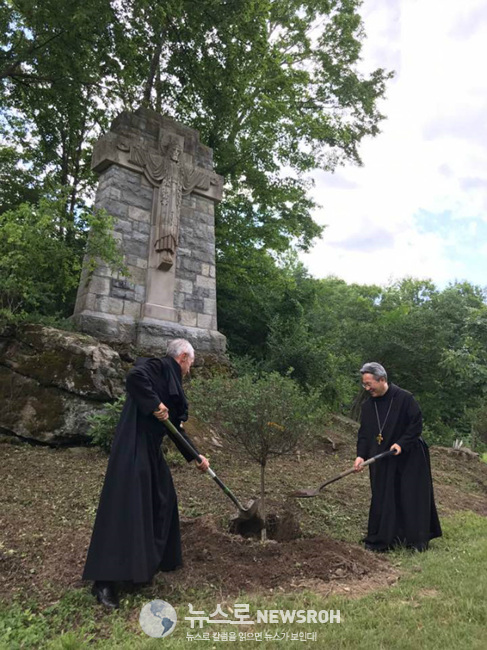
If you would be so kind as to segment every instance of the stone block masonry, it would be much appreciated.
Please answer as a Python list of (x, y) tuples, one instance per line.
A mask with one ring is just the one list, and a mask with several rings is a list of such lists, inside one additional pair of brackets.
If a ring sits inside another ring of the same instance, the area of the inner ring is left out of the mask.
[(127, 277), (122, 277), (100, 263), (92, 274), (84, 267), (78, 292), (74, 318), (81, 330), (94, 335), (102, 340), (133, 344), (155, 354), (163, 353), (167, 340), (176, 337), (189, 338), (197, 351), (221, 354), (225, 351), (225, 338), (217, 330), (214, 216), (215, 203), (221, 200), (223, 179), (213, 172), (211, 150), (200, 143), (198, 132), (147, 109), (139, 109), (134, 113), (122, 113), (113, 123), (110, 132), (99, 140), (94, 151), (92, 166), (100, 175), (94, 207), (103, 209), (114, 218), (114, 237), (119, 241), (128, 271)]

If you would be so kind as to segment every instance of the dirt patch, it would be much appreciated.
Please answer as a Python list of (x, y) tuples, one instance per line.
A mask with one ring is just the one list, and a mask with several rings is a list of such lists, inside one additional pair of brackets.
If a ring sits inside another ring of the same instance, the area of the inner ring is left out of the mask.
[(284, 509), (280, 512), (273, 512), (268, 514), (266, 518), (266, 527), (268, 538), (280, 542), (288, 542), (303, 537), (298, 518), (294, 512), (290, 509)]
[[(309, 589), (325, 594), (337, 592), (352, 595), (387, 585), (396, 579), (387, 561), (341, 539), (358, 540), (365, 531), (371, 491), (366, 473), (336, 483), (320, 497), (293, 502), (304, 537), (297, 540), (265, 544), (228, 534), (228, 521), (236, 511), (229, 499), (210, 481), (201, 476), (190, 464), (181, 461), (171, 467), (178, 495), (182, 520), (183, 550), (186, 566), (179, 572), (158, 575), (149, 595), (169, 594), (173, 588), (193, 590), (211, 584), (225, 592)], [(65, 590), (83, 587), (81, 576), (107, 462), (104, 453), (91, 449), (56, 450), (25, 445), (0, 445), (0, 474), (3, 480), (0, 495), (0, 599), (35, 597), (45, 604), (56, 601)], [(431, 448), (436, 501), (443, 516), (465, 508), (487, 516), (487, 465), (479, 461), (456, 458)], [(333, 455), (322, 452), (303, 453), (300, 459), (283, 457), (270, 466), (266, 501), (268, 512), (280, 512), (290, 492), (298, 488), (312, 487), (346, 468), (353, 460), (353, 450), (343, 446)], [(221, 450), (213, 450), (212, 466), (241, 499), (254, 498), (259, 479), (259, 469)]]
[(424, 589), (419, 590), (417, 594), (420, 597), (431, 598), (435, 598), (439, 596), (439, 592), (435, 589), (428, 589), (424, 588)]
[(105, 455), (90, 449), (58, 450), (26, 446), (15, 446), (3, 445), (0, 451), (0, 469), (2, 477), (2, 490), (0, 494), (0, 598), (9, 599), (19, 594), (47, 601), (57, 596), (68, 587), (81, 585), (80, 578), (92, 527), (92, 519), (95, 512), (98, 494), (106, 463)]
[[(2, 454), (3, 489), (1, 495), (0, 598), (29, 595), (47, 603), (57, 599), (66, 589), (83, 587), (81, 576), (107, 460), (103, 454), (90, 449), (60, 450), (5, 445)], [(386, 561), (356, 546), (321, 536), (277, 543), (273, 541), (265, 543), (227, 533), (222, 522), (229, 520), (212, 514), (201, 517), (182, 517), (182, 536), (185, 565), (181, 571), (157, 575), (153, 589), (162, 581), (170, 587), (178, 585), (182, 588), (211, 585), (229, 595), (245, 591), (297, 588), (305, 581), (315, 580), (328, 582), (355, 579), (362, 580), (383, 569)], [(207, 483), (190, 468), (184, 466), (173, 471), (198, 486), (206, 487)], [(221, 508), (221, 495), (210, 483), (207, 494)], [(183, 499), (189, 500), (189, 491), (182, 490)], [(274, 504), (269, 501), (271, 511)]]
[(449, 454), (441, 447), (432, 447), (430, 450), (435, 497), (440, 513), (448, 515), (459, 510), (470, 510), (483, 516), (487, 516), (487, 464), (475, 458), (466, 457), (460, 454)]
[(398, 581), (400, 577), (400, 573), (391, 567), (384, 566), (381, 570), (362, 576), (360, 579), (350, 578), (344, 581), (335, 579), (329, 581), (315, 580), (303, 580), (297, 583), (296, 587), (311, 591), (325, 598), (331, 595), (342, 595), (351, 599), (359, 598), (373, 591), (386, 588), (395, 585)]
[[(285, 507), (276, 512), (269, 512), (265, 518), (267, 539), (283, 542), (294, 540), (302, 537), (302, 533), (299, 522), (299, 518), (295, 511), (295, 504), (290, 504), (287, 508), (285, 503)], [(262, 518), (258, 515), (247, 520), (236, 514), (230, 521), (228, 532), (235, 535), (257, 539), (261, 539), (261, 531), (264, 525)]]
[(277, 588), (286, 589), (305, 588), (314, 581), (324, 582), (365, 579), (376, 573), (386, 571), (388, 567), (387, 560), (366, 551), (357, 545), (347, 544), (325, 537), (302, 539), (279, 543), (272, 540), (264, 543), (223, 532), (218, 529), (212, 517), (202, 517), (197, 519), (182, 521), (182, 534), (185, 568), (167, 577), (171, 584), (186, 587), (197, 584), (209, 584), (217, 588), (225, 595), (235, 595), (241, 591), (258, 592), (273, 590)]
[(460, 493), (456, 486), (440, 484), (437, 481), (434, 486), (435, 499), (439, 509), (440, 514), (449, 515), (459, 510), (470, 510), (482, 516), (487, 516), (487, 495), (471, 493)]

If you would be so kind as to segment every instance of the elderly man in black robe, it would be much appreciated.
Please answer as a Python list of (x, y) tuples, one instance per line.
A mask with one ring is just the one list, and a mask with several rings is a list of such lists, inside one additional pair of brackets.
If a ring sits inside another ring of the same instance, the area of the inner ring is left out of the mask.
[[(127, 398), (115, 434), (82, 579), (94, 581), (92, 592), (102, 604), (109, 608), (118, 608), (117, 583), (124, 582), (137, 584), (150, 582), (157, 571), (172, 571), (182, 564), (182, 558), (177, 499), (170, 472), (161, 449), (162, 440), (165, 434), (171, 436), (163, 422), (168, 418), (188, 440), (181, 428), (181, 423), (187, 420), (188, 406), (182, 385), (182, 376), (188, 373), (194, 361), (194, 350), (190, 343), (182, 338), (168, 342), (166, 358), (139, 359), (129, 372), (126, 381)], [(175, 444), (188, 462), (194, 459), (175, 439)], [(200, 455), (202, 462), (196, 465), (203, 473), (209, 466), (207, 459)]]
[(418, 404), (410, 393), (387, 381), (387, 374), (383, 366), (375, 362), (364, 364), (361, 370), (363, 388), (369, 393), (370, 397), (362, 406), (360, 426), (357, 445), (357, 457), (354, 464), (355, 470), (360, 472), (362, 463), (369, 458), (388, 449), (395, 450), (395, 455), (384, 458), (369, 467), (372, 496), (365, 547), (374, 551), (386, 551), (399, 545), (422, 551), (427, 549), (430, 540), (442, 535), (434, 499), (428, 448), (422, 437), (422, 415)]

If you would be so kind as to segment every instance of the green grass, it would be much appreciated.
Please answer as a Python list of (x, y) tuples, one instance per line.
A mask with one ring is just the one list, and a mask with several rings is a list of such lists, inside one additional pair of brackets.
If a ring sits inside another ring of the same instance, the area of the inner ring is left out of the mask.
[(350, 542), (355, 543), (366, 534), (366, 528), (364, 528), (364, 520), (363, 511), (359, 508), (352, 509), (343, 504), (339, 503), (333, 502), (328, 494), (315, 499), (302, 499), (298, 506), (302, 512), (306, 513), (306, 524), (302, 526), (304, 532), (310, 536), (317, 536), (325, 534), (333, 538)]
[[(434, 541), (429, 552), (419, 555), (400, 550), (389, 556), (391, 563), (403, 573), (397, 585), (354, 599), (335, 596), (324, 599), (312, 592), (263, 594), (250, 597), (244, 594), (224, 604), (232, 606), (235, 602), (250, 603), (250, 613), (255, 615), (257, 609), (290, 609), (341, 610), (341, 624), (270, 624), (255, 626), (255, 632), (317, 632), (317, 642), (283, 641), (281, 646), (371, 650), (415, 650), (421, 647), (431, 650), (474, 650), (485, 647), (487, 584), (487, 519), (470, 512), (464, 512), (443, 520), (444, 538)], [(70, 591), (57, 603), (40, 611), (35, 604), (15, 603), (2, 609), (0, 621), (0, 647), (12, 650), (19, 648), (48, 648), (71, 650), (96, 647), (105, 649), (162, 648), (178, 649), (192, 647), (222, 648), (227, 647), (276, 647), (276, 641), (196, 642), (191, 646), (185, 635), (193, 632), (184, 617), (188, 615), (188, 603), (211, 614), (222, 598), (210, 588), (175, 592), (166, 597), (176, 609), (180, 619), (174, 634), (162, 640), (152, 640), (145, 636), (138, 626), (138, 613), (147, 600), (143, 593), (125, 598), (120, 611), (105, 615), (94, 604), (87, 590)], [(202, 632), (249, 632), (246, 626), (205, 625)]]

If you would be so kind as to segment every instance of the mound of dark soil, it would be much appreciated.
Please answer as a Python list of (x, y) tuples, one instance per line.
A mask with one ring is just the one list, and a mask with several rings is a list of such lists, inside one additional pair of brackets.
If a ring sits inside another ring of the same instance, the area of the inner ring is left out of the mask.
[(199, 585), (210, 584), (221, 589), (225, 595), (232, 595), (244, 590), (248, 592), (267, 590), (278, 587), (294, 587), (304, 582), (312, 580), (360, 579), (384, 569), (387, 565), (386, 560), (362, 549), (358, 546), (344, 543), (325, 537), (299, 539), (280, 543), (273, 541), (262, 543), (253, 539), (248, 539), (220, 531), (211, 517), (202, 517), (181, 522), (185, 566), (181, 571), (171, 574), (169, 582), (183, 586), (187, 584)]
[[(266, 530), (268, 539), (275, 540), (280, 542), (289, 541), (302, 537), (299, 519), (293, 508), (287, 508), (280, 508), (280, 512), (269, 512), (266, 516)], [(261, 531), (264, 525), (261, 515), (258, 513), (253, 517), (246, 519), (236, 514), (230, 519), (229, 532), (235, 534), (251, 538), (261, 539)]]

